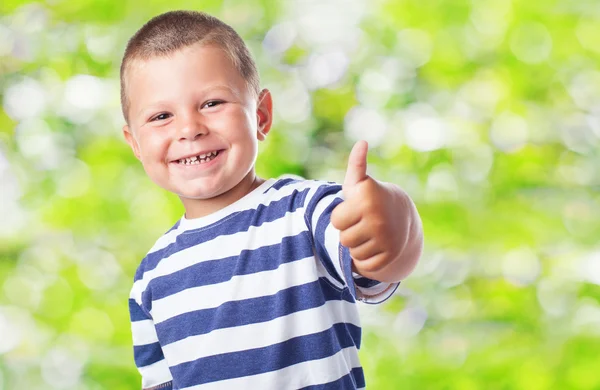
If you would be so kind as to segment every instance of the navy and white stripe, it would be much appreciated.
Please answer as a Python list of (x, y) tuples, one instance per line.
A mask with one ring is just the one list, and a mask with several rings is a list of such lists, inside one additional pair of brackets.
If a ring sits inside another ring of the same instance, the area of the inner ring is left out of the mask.
[(318, 181), (281, 179), (267, 181), (241, 200), (209, 216), (192, 220), (183, 218), (156, 243), (142, 262), (136, 274), (129, 302), (131, 316), (135, 361), (142, 376), (142, 388), (162, 385), (160, 389), (230, 389), (249, 388), (272, 389), (361, 389), (366, 385), (358, 357), (361, 335), (356, 300), (374, 303), (381, 302), (392, 294), (396, 286), (367, 279), (352, 273), (349, 251), (339, 244), (339, 233), (330, 223), (331, 211), (342, 201), (340, 185)]

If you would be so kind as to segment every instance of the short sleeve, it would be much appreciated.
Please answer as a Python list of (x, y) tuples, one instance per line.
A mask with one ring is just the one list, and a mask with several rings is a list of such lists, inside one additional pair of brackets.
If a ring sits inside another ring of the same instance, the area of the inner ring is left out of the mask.
[(331, 224), (331, 214), (337, 205), (343, 201), (343, 197), (341, 185), (324, 182), (312, 191), (312, 196), (308, 197), (308, 203), (306, 209), (306, 221), (312, 233), (316, 254), (328, 273), (331, 281), (341, 287), (347, 287), (354, 298), (361, 301), (374, 304), (383, 302), (392, 295), (400, 283), (386, 283), (366, 278), (352, 271), (352, 260), (348, 248), (340, 244), (340, 231)]
[(142, 377), (142, 389), (148, 389), (159, 388), (162, 390), (172, 390), (172, 377), (167, 363), (164, 357), (162, 349), (159, 343), (155, 327), (151, 318), (134, 299), (129, 298), (129, 307), (131, 322), (133, 345), (135, 363)]

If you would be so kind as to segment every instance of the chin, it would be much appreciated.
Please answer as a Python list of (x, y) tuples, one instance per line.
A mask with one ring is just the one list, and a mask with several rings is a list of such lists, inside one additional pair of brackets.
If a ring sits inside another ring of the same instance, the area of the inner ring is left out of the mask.
[(204, 191), (192, 192), (187, 191), (189, 192), (185, 192), (177, 193), (180, 198), (194, 200), (204, 200), (211, 199), (217, 197), (223, 193), (225, 192), (216, 192), (208, 193)]
[(226, 188), (217, 188), (209, 190), (205, 188), (200, 189), (196, 189), (190, 190), (189, 188), (181, 191), (171, 191), (177, 193), (180, 198), (190, 199), (197, 200), (205, 200), (215, 198), (227, 192), (229, 190)]

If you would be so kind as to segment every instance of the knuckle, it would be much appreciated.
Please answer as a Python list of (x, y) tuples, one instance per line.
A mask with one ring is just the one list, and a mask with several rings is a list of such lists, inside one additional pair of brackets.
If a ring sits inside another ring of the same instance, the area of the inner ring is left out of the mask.
[(361, 261), (365, 259), (363, 257), (362, 255), (362, 251), (352, 248), (350, 248), (350, 254), (353, 259)]
[(365, 272), (372, 273), (377, 272), (379, 268), (372, 262), (366, 261), (362, 263), (361, 264), (361, 270)]
[(350, 247), (350, 240), (347, 233), (343, 231), (340, 234), (340, 242), (343, 246), (348, 247)]
[(332, 213), (331, 220), (331, 224), (337, 229), (339, 229), (339, 223), (338, 218), (334, 215)]
[(342, 224), (343, 214), (343, 210), (338, 206), (332, 211), (330, 219), (331, 219), (331, 222), (334, 227), (339, 229)]
[(357, 248), (351, 248), (350, 252), (353, 258), (363, 261), (368, 260), (372, 253), (371, 248), (363, 244)]
[(385, 266), (382, 262), (375, 259), (376, 260), (366, 262), (365, 265), (367, 269), (365, 270), (368, 272), (373, 273), (381, 271)]

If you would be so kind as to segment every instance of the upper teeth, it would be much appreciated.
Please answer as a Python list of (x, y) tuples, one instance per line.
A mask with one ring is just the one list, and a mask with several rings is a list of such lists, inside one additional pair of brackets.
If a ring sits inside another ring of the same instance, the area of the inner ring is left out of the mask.
[(207, 153), (182, 159), (181, 158), (178, 162), (181, 164), (198, 164), (204, 162), (205, 162), (211, 157), (216, 156), (218, 152), (217, 151), (213, 151), (208, 153)]

